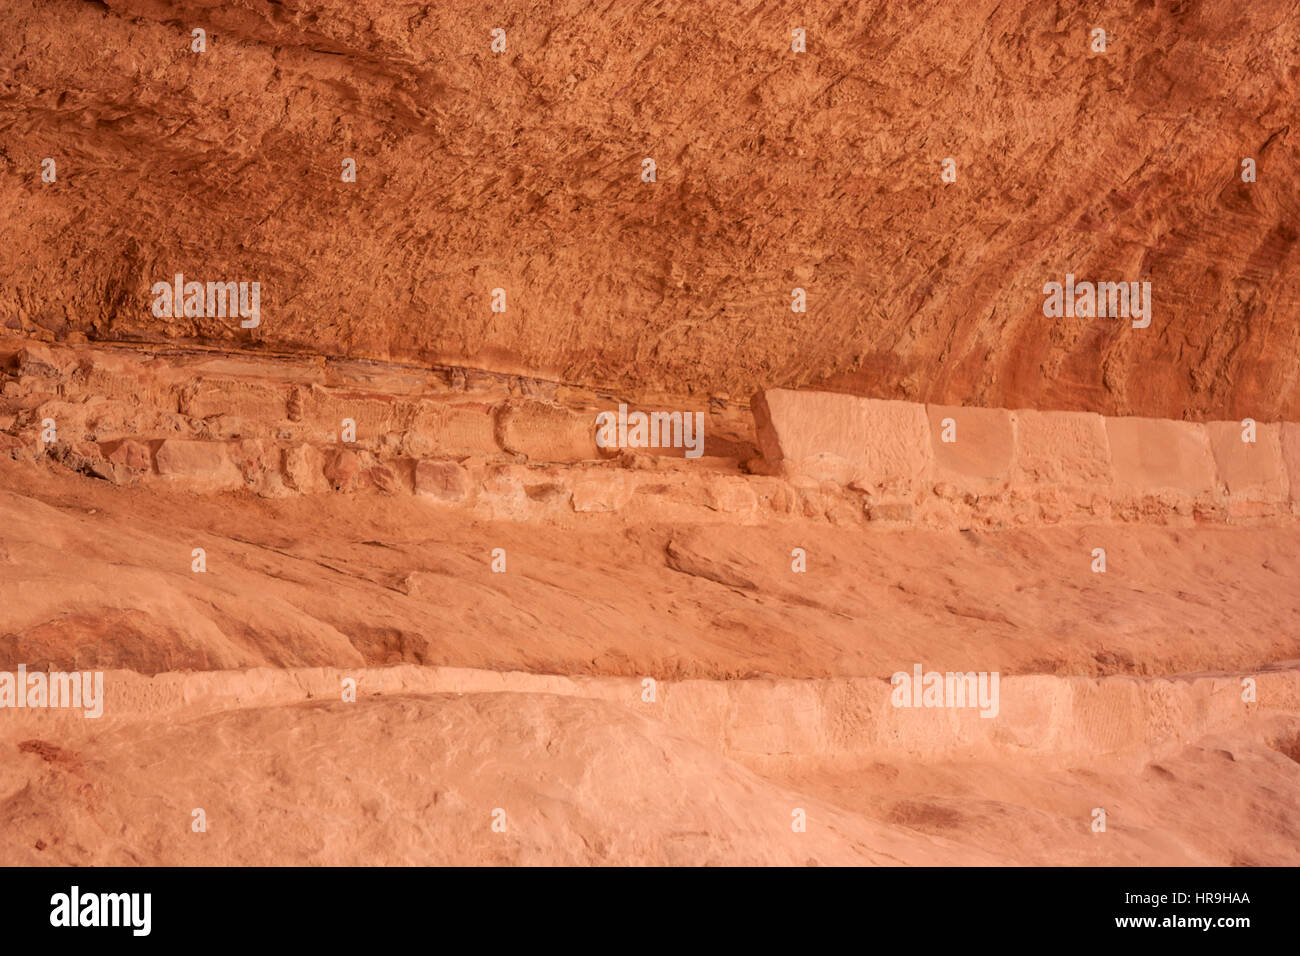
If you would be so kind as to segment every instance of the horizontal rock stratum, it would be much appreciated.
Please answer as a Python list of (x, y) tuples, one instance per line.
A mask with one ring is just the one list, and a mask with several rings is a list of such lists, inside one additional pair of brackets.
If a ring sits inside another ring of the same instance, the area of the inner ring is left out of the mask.
[(1177, 523), (1292, 520), (1300, 509), (1300, 428), (1289, 422), (1196, 422), (1098, 416), (1092, 413), (926, 405), (810, 390), (772, 389), (757, 393), (748, 408), (715, 401), (697, 413), (704, 424), (703, 458), (684, 458), (682, 448), (600, 449), (595, 440), (599, 416), (620, 403), (610, 396), (539, 380), (367, 363), (307, 364), (242, 353), (46, 344), (0, 337), (0, 372), (6, 379), (0, 403), (0, 450), (17, 459), (41, 458), (119, 485), (161, 483), (200, 494), (245, 490), (265, 498), (341, 493), (416, 497), (433, 507), (465, 507), (485, 517), (551, 521), (612, 514), (639, 521), (754, 522), (798, 515), (837, 523), (962, 528), (1107, 521)]
[[(852, 757), (871, 760), (913, 758), (968, 759), (1028, 755), (1058, 759), (1143, 754), (1184, 745), (1209, 734), (1300, 711), (1300, 668), (1270, 668), (1261, 672), (1173, 678), (1012, 676), (1000, 682), (999, 720), (982, 720), (976, 710), (915, 709), (891, 707), (891, 682), (867, 678), (656, 681), (654, 701), (644, 700), (643, 678), (566, 676), (402, 664), (385, 668), (264, 669), (160, 674), (148, 678), (127, 670), (105, 673), (106, 716), (89, 725), (76, 711), (35, 709), (6, 715), (0, 737), (107, 730), (164, 715), (186, 721), (230, 710), (287, 705), (336, 697), (344, 679), (354, 680), (359, 697), (458, 694), (543, 694), (609, 701), (668, 724), (718, 752), (741, 757)], [(1256, 682), (1257, 706), (1243, 707), (1240, 690), (1245, 676)]]

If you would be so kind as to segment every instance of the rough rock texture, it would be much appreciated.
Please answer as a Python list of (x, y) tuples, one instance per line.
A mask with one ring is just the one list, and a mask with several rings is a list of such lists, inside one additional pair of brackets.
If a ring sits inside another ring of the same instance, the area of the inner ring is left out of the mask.
[(596, 422), (593, 416), (585, 415), (557, 405), (529, 401), (508, 403), (497, 411), (496, 428), (497, 441), (503, 451), (536, 460), (565, 462), (600, 459), (602, 455), (595, 441)]
[[(1300, 14), (1293, 0), (767, 4), (428, 2), (418, 0), (14, 0), (0, 14), (0, 864), (877, 864), (1298, 865), (1300, 857), (1300, 146)], [(1045, 283), (1150, 282), (1151, 321), (1044, 315)], [(594, 446), (596, 416), (622, 408), (704, 421), (703, 447)], [(41, 688), (72, 668), (103, 676), (102, 712), (9, 703), (18, 667)], [(154, 286), (181, 276), (205, 289), (169, 312)], [(923, 670), (949, 681), (950, 697), (907, 694), (900, 683)]]
[(1105, 419), (1095, 414), (1046, 412), (1020, 409), (1012, 415), (1016, 441), (1016, 478), (1029, 483), (1041, 483), (1071, 486), (1107, 486), (1114, 480)]
[[(0, 245), (0, 320), (17, 327), (103, 339), (196, 340), (335, 355), (438, 361), (646, 391), (744, 396), (759, 386), (831, 382), (877, 398), (1207, 420), (1300, 418), (1300, 199), (1298, 19), (1293, 0), (1063, 4), (1046, 0), (985, 1), (932, 7), (790, 2), (700, 11), (689, 3), (627, 5), (607, 12), (582, 2), (435, 5), (387, 0), (196, 2), (35, 0), (0, 10)], [(1042, 286), (1069, 273), (1094, 281), (1151, 281), (1154, 317), (1146, 330), (1117, 319), (1044, 318)], [(154, 318), (150, 286), (179, 272), (193, 280), (261, 282), (261, 325), (244, 330), (231, 318)], [(1089, 30), (1108, 29), (1107, 52), (1091, 53)], [(790, 52), (793, 25), (807, 29), (807, 53)], [(191, 52), (192, 28), (208, 30), (207, 52)], [(491, 28), (507, 30), (507, 52), (491, 52)], [(792, 289), (806, 289), (807, 313), (791, 312)], [(1258, 182), (1241, 182), (1244, 157), (1257, 161)], [(44, 157), (57, 160), (57, 181), (40, 181)], [(643, 158), (657, 161), (657, 182), (641, 182)], [(958, 181), (944, 184), (939, 164), (954, 158)], [(507, 290), (506, 312), (491, 311), (492, 289)], [(357, 182), (342, 182), (341, 162), (356, 159)]]
[(463, 499), (467, 493), (469, 482), (464, 470), (454, 462), (420, 461), (415, 467), (415, 493), (441, 501), (455, 501)]

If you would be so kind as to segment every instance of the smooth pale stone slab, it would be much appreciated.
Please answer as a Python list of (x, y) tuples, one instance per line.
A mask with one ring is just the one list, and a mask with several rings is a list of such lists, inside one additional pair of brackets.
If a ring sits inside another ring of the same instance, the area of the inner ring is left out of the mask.
[(1216, 488), (1214, 462), (1205, 425), (1198, 423), (1159, 419), (1135, 418), (1111, 418), (1106, 420), (1116, 484), (1145, 492), (1175, 491), (1192, 494), (1214, 494)]
[(1243, 429), (1240, 422), (1211, 422), (1206, 425), (1220, 485), (1230, 500), (1273, 501), (1286, 501), (1288, 485), (1286, 468), (1283, 456), (1281, 428), (1278, 424), (1255, 424), (1255, 442), (1242, 442)]
[(1289, 482), (1289, 497), (1292, 502), (1300, 503), (1300, 424), (1285, 422), (1280, 426), (1280, 437), (1281, 451)]
[(752, 402), (760, 451), (769, 462), (781, 463), (787, 474), (899, 491), (930, 476), (934, 464), (925, 406), (917, 403), (872, 399), (827, 392), (772, 389), (758, 393)]
[[(935, 479), (951, 481), (958, 484), (989, 484), (1008, 480), (1011, 476), (1015, 449), (1011, 412), (1006, 409), (928, 405), (926, 409), (930, 427), (931, 441), (935, 462)], [(943, 442), (944, 422), (947, 418), (952, 420), (954, 442)]]

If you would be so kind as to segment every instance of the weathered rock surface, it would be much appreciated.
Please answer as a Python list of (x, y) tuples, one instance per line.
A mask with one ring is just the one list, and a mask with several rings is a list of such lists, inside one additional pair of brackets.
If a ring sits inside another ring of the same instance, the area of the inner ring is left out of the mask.
[(242, 476), (227, 454), (225, 445), (220, 443), (176, 440), (172, 439), (161, 442), (154, 457), (159, 475), (164, 479), (180, 483), (194, 491), (217, 491), (230, 490), (244, 486)]
[[(50, 708), (0, 711), (0, 862), (9, 864), (456, 863), (1014, 863), (1295, 865), (1296, 843), (1284, 838), (1300, 819), (1300, 678), (1295, 628), (1300, 554), (1293, 529), (1094, 527), (963, 535), (914, 531), (867, 535), (798, 518), (748, 529), (713, 525), (666, 540), (654, 527), (563, 528), (478, 520), (462, 508), (430, 510), (417, 500), (335, 495), (262, 501), (250, 495), (194, 495), (164, 486), (126, 491), (79, 474), (0, 462), (0, 599), (7, 638), (0, 667), (104, 668), (107, 702), (102, 720)], [(1001, 671), (999, 715), (892, 707), (889, 676), (920, 661), (928, 668)], [(204, 840), (158, 840), (170, 820), (187, 827), (196, 802), (221, 824)], [(1103, 845), (1087, 831), (1089, 807), (1122, 805), (1124, 822)], [(505, 808), (513, 838), (496, 842), (484, 822)], [(1088, 571), (1091, 547), (1109, 551), (1110, 574)], [(498, 546), (510, 556), (507, 573), (491, 571), (488, 554)], [(357, 704), (338, 700), (343, 677), (357, 680)], [(207, 549), (206, 572), (191, 570), (190, 547)], [(808, 814), (808, 834), (791, 833), (792, 809)], [(792, 546), (807, 550), (805, 572), (792, 571)], [(1256, 681), (1257, 701), (1242, 702), (1242, 678)], [(90, 786), (96, 814), (79, 813)]]
[[(756, 7), (414, 4), (388, 1), (26, 0), (0, 8), (0, 668), (95, 669), (107, 679), (102, 720), (67, 709), (0, 707), (0, 865), (492, 863), (1294, 865), (1300, 859), (1300, 250), (1300, 25), (1293, 0), (1070, 4), (1031, 0), (938, 6), (774, 2)], [(594, 416), (621, 407), (704, 417), (703, 457), (676, 448), (594, 447)], [(1045, 282), (1149, 281), (1151, 322), (1044, 315)], [(1002, 677), (994, 714), (959, 705), (900, 707), (890, 680), (916, 669)], [(221, 309), (155, 309), (155, 282), (258, 283), (258, 321)], [(176, 839), (199, 804), (215, 823), (201, 839)], [(1116, 811), (1104, 841), (1087, 827), (1096, 806)]]
[[(911, 522), (919, 518), (935, 526), (963, 525), (980, 513), (985, 520), (1052, 523), (1069, 518), (1092, 521), (1114, 514), (1122, 520), (1162, 520), (1160, 516), (1228, 520), (1290, 515), (1290, 484), (1300, 478), (1283, 446), (1293, 424), (1208, 423), (1135, 418), (1106, 418), (1092, 413), (962, 408), (879, 401), (823, 392), (777, 390), (760, 392), (753, 401), (758, 444), (766, 460), (794, 483), (827, 482), (867, 493), (866, 512), (872, 522)], [(924, 501), (930, 491), (946, 505)]]
[(1015, 432), (1011, 413), (1005, 410), (965, 407), (926, 406), (935, 464), (935, 478), (982, 489), (1004, 485), (1010, 479), (1015, 457)]
[(789, 474), (844, 484), (856, 483), (903, 493), (930, 475), (933, 458), (925, 407), (911, 403), (873, 400), (825, 392), (768, 389), (756, 395), (753, 404), (759, 449), (769, 461), (783, 464)]
[(467, 495), (469, 480), (464, 469), (455, 462), (420, 461), (415, 468), (415, 493), (435, 500), (452, 502), (463, 500)]
[[(1300, 420), (1300, 215), (1295, 12), (1293, 0), (1083, 7), (1040, 0), (984, 1), (924, 10), (789, 2), (699, 12), (685, 5), (610, 17), (584, 3), (410, 8), (381, 0), (307, 0), (282, 14), (279, 5), (113, 0), (88, 5), (42, 0), (0, 10), (0, 123), (9, 131), (0, 173), (0, 319), (52, 338), (82, 331), (93, 339), (258, 344), (292, 352), (469, 365), (639, 391), (749, 395), (756, 387), (834, 383), (874, 398), (1197, 420)], [(1042, 285), (1069, 272), (1092, 281), (1151, 281), (1154, 316), (1145, 330), (1118, 319), (1044, 318)], [(229, 318), (154, 318), (150, 285), (178, 273), (199, 281), (260, 281), (263, 314), (256, 330)], [(791, 25), (807, 29), (807, 53), (790, 52)], [(1091, 28), (1109, 29), (1107, 53), (1090, 52)], [(508, 52), (490, 51), (492, 26), (507, 28)], [(209, 31), (207, 52), (191, 51), (192, 26)], [(807, 313), (791, 312), (792, 289), (806, 289)], [(57, 181), (41, 182), (42, 158), (57, 160)], [(492, 289), (507, 290), (507, 312), (491, 312)], [(1257, 161), (1257, 182), (1240, 179), (1244, 157)], [(644, 157), (656, 159), (657, 181), (640, 180)], [(356, 183), (341, 180), (343, 159), (356, 159)], [(943, 183), (940, 163), (951, 156), (958, 180)]]
[[(1166, 491), (1210, 495), (1215, 492), (1215, 474), (1216, 458), (1211, 454), (1209, 436), (1205, 427), (1194, 423), (1134, 418), (1106, 419), (1106, 430), (1115, 481), (1128, 490), (1139, 493), (1155, 493)], [(1230, 466), (1239, 456), (1227, 453), (1222, 461)]]

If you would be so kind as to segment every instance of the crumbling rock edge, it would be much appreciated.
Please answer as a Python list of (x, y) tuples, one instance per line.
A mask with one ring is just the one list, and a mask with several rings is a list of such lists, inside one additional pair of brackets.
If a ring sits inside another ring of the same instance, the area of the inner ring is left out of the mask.
[(707, 402), (704, 456), (688, 460), (682, 448), (599, 448), (595, 416), (615, 400), (599, 393), (514, 377), (355, 362), (337, 366), (217, 352), (172, 352), (45, 344), (14, 338), (0, 341), (0, 455), (46, 462), (117, 484), (158, 483), (200, 494), (245, 492), (268, 498), (334, 493), (419, 496), (433, 507), (461, 506), (487, 518), (546, 522), (615, 513), (636, 521), (759, 523), (796, 515), (851, 526), (992, 529), (1064, 523), (1267, 524), (1293, 522), (1300, 513), (1300, 425), (1291, 422), (1194, 422), (1098, 416), (1092, 413), (940, 406), (862, 398), (839, 393), (770, 389), (754, 396), (750, 415), (727, 402)]

